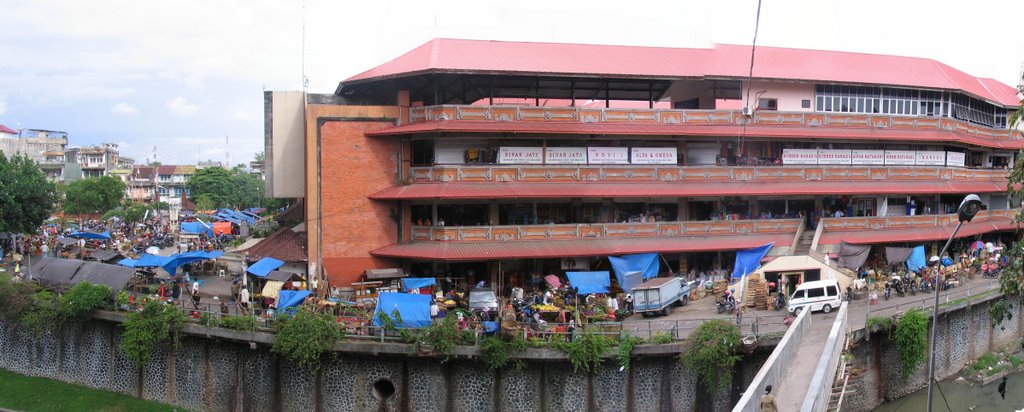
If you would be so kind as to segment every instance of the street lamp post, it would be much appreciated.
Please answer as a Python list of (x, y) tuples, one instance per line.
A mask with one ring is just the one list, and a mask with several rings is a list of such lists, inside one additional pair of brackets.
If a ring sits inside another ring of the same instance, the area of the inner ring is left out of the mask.
[(935, 343), (937, 327), (940, 288), (939, 287), (939, 270), (942, 264), (942, 258), (964, 222), (970, 222), (976, 214), (980, 211), (982, 204), (978, 195), (970, 194), (964, 198), (957, 211), (958, 219), (957, 225), (942, 249), (934, 270), (934, 286), (935, 298), (933, 306), (932, 323), (932, 327), (929, 342), (929, 350), (930, 354), (929, 358), (928, 371), (927, 412), (932, 411), (934, 377), (935, 353)]

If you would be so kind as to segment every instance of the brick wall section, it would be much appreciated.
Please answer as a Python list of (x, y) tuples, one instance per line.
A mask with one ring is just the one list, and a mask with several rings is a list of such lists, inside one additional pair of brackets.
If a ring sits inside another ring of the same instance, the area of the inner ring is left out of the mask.
[(379, 202), (368, 200), (368, 195), (396, 185), (398, 150), (397, 140), (386, 138), (367, 138), (364, 132), (390, 126), (391, 122), (367, 121), (338, 121), (326, 120), (320, 128), (322, 151), (322, 200), (324, 228), (323, 239), (324, 266), (332, 284), (346, 285), (357, 280), (359, 275), (367, 268), (393, 267), (395, 262), (371, 257), (368, 252), (397, 242), (397, 225), (392, 216), (392, 210), (398, 206), (389, 202)]

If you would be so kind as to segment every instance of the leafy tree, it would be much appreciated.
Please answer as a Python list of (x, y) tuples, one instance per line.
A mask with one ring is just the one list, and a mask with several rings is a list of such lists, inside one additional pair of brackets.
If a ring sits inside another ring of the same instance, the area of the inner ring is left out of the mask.
[(50, 215), (58, 199), (57, 190), (55, 184), (47, 180), (45, 175), (32, 160), (26, 157), (17, 155), (8, 159), (4, 154), (0, 152), (0, 232), (7, 232), (24, 233), (35, 232), (38, 228)]
[(146, 212), (156, 209), (152, 205), (148, 205), (139, 203), (128, 203), (125, 207), (121, 207), (110, 211), (103, 215), (103, 219), (107, 220), (115, 216), (119, 217), (127, 223), (137, 223), (142, 221), (146, 215)]
[(741, 340), (741, 335), (737, 326), (727, 320), (715, 319), (703, 323), (692, 332), (684, 346), (680, 358), (683, 366), (688, 369), (697, 371), (701, 380), (710, 391), (718, 393), (727, 389), (732, 380), (733, 367), (741, 358), (736, 352)]
[(102, 176), (104, 177), (83, 179), (68, 184), (65, 193), (64, 212), (70, 214), (104, 213), (117, 207), (124, 197), (125, 185), (120, 179), (112, 176)]
[(264, 151), (261, 151), (254, 154), (254, 160), (257, 162), (264, 162), (265, 160), (265, 156)]
[[(238, 208), (256, 207), (263, 203), (264, 189), (263, 181), (256, 176), (245, 171), (244, 167), (236, 167), (230, 170), (219, 167), (211, 167), (198, 170), (189, 180), (188, 184), (191, 194), (196, 200), (197, 208), (201, 210), (207, 210), (225, 207)], [(200, 205), (200, 201), (205, 194), (208, 200), (204, 205)], [(202, 206), (211, 206), (206, 209)]]
[(151, 204), (151, 205), (154, 209), (158, 211), (169, 210), (170, 206), (168, 202), (162, 201), (158, 201)]
[(217, 206), (209, 194), (204, 193), (196, 198), (195, 204), (197, 210), (210, 210), (217, 209)]

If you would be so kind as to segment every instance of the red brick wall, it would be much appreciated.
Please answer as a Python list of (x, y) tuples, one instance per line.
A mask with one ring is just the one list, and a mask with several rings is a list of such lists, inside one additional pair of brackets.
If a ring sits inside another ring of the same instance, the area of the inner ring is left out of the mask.
[(321, 158), (322, 165), (323, 249), (324, 268), (332, 285), (346, 285), (358, 279), (366, 268), (396, 267), (397, 263), (389, 260), (371, 257), (368, 252), (397, 242), (397, 224), (392, 217), (392, 208), (397, 214), (397, 204), (390, 202), (370, 201), (369, 195), (396, 185), (396, 177), (399, 145), (397, 139), (385, 137), (372, 138), (365, 136), (364, 132), (390, 126), (391, 122), (363, 121), (326, 121), (320, 128), (322, 153)]

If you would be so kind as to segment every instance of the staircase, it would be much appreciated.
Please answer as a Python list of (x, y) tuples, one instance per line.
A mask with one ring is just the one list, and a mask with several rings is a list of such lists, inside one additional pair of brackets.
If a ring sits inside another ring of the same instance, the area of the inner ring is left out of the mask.
[[(851, 365), (847, 363), (845, 359), (842, 359), (833, 385), (826, 411), (833, 412), (837, 412), (841, 411), (843, 400), (846, 395), (854, 392), (848, 388), (851, 378)], [(849, 349), (849, 340), (846, 340), (846, 349)]]
[(814, 231), (804, 231), (799, 238), (796, 246), (793, 251), (792, 255), (806, 255), (809, 253), (810, 249), (815, 233)]

